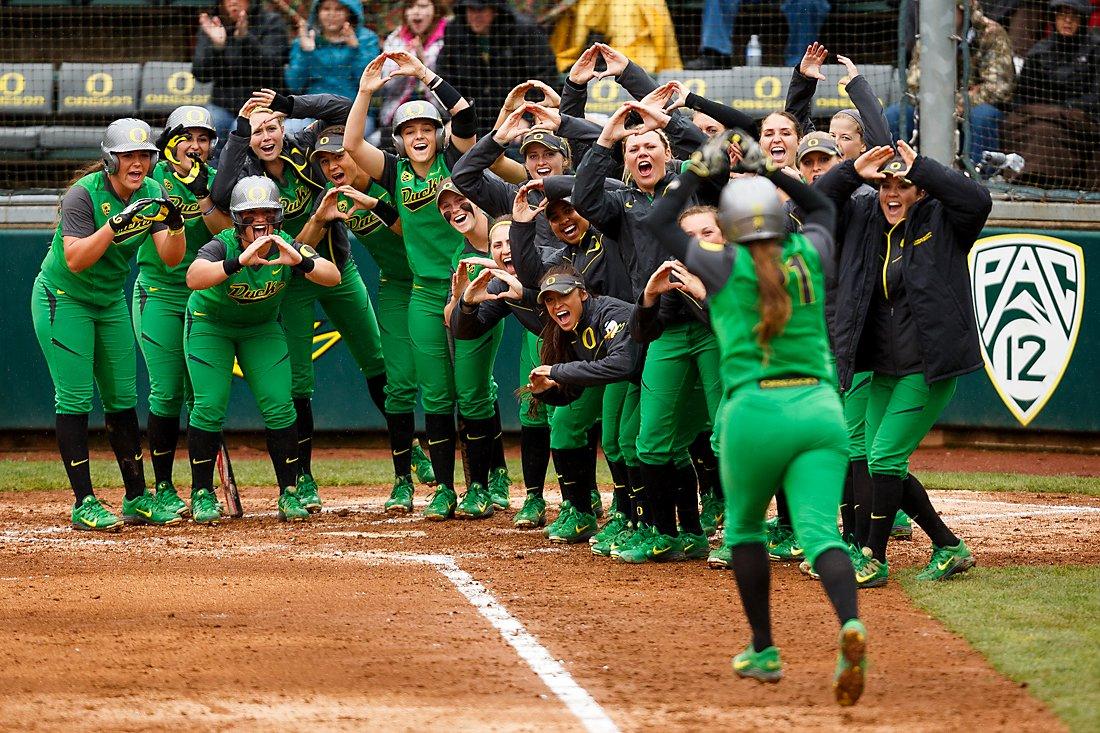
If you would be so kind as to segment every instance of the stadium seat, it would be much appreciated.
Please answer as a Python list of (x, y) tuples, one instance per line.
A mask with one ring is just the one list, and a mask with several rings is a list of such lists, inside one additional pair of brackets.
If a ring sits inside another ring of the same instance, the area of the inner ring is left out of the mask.
[(59, 74), (59, 90), (57, 108), (58, 114), (86, 116), (90, 114), (123, 116), (134, 114), (138, 106), (138, 88), (142, 66), (134, 64), (62, 63)]
[(64, 126), (47, 126), (42, 130), (39, 143), (47, 158), (64, 160), (77, 159), (91, 159), (100, 156), (99, 147), (103, 138), (104, 127)]
[(0, 63), (0, 112), (10, 114), (33, 114), (38, 115), (51, 113), (54, 108), (53, 66), (49, 64), (22, 64)]
[(36, 150), (39, 146), (40, 136), (44, 128), (40, 126), (31, 126), (29, 127), (0, 127), (0, 151), (7, 152), (13, 151), (28, 152)]
[(177, 107), (183, 105), (204, 105), (209, 103), (211, 83), (197, 83), (191, 72), (191, 64), (184, 62), (150, 62), (143, 65), (141, 80), (141, 99), (140, 108), (143, 113), (168, 113)]

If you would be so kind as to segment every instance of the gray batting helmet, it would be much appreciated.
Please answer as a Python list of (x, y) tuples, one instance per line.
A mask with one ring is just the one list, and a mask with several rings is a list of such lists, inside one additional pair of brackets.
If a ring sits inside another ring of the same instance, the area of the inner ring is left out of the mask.
[(149, 151), (152, 155), (151, 165), (155, 165), (159, 156), (159, 152), (152, 139), (151, 129), (149, 125), (143, 121), (132, 118), (122, 118), (110, 123), (106, 129), (101, 146), (104, 165), (108, 174), (114, 174), (118, 172), (120, 167), (119, 153), (142, 151)]
[(445, 145), (444, 123), (438, 110), (432, 103), (425, 101), (408, 101), (398, 107), (394, 114), (392, 128), (392, 135), (395, 149), (399, 156), (403, 156), (407, 154), (400, 132), (402, 126), (409, 121), (420, 120), (429, 121), (437, 127), (436, 142), (436, 151), (440, 153)]
[(785, 235), (786, 214), (777, 194), (777, 188), (771, 181), (759, 176), (750, 176), (736, 179), (727, 184), (721, 192), (718, 217), (720, 227), (727, 241), (731, 242), (746, 243), (767, 239), (781, 238)]
[(247, 176), (237, 182), (232, 191), (230, 203), (230, 215), (235, 225), (239, 227), (244, 226), (241, 214), (247, 211), (259, 209), (273, 210), (277, 212), (274, 224), (275, 228), (282, 224), (283, 216), (283, 206), (279, 198), (279, 194), (276, 184), (270, 179), (263, 176)]
[(210, 132), (214, 142), (217, 138), (216, 135), (217, 131), (214, 125), (210, 112), (203, 107), (191, 105), (177, 107), (169, 116), (165, 126), (168, 130), (180, 125), (184, 128), (200, 128)]

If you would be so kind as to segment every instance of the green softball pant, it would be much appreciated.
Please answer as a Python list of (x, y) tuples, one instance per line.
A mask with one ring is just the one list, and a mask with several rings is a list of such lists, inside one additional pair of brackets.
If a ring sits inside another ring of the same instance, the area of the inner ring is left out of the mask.
[[(349, 350), (365, 377), (369, 379), (386, 372), (378, 323), (364, 283), (354, 262), (350, 259), (341, 274), (341, 283), (333, 287), (322, 286), (300, 277), (292, 278), (280, 308), (281, 318), (285, 329), (290, 354), (293, 397), (298, 398), (311, 397), (315, 387), (313, 359), (314, 331), (319, 321), (316, 317), (315, 303), (319, 303), (340, 337), (347, 345)], [(323, 346), (318, 355), (328, 348)]]
[(117, 301), (101, 307), (86, 304), (57, 289), (41, 273), (34, 281), (31, 299), (32, 323), (55, 388), (55, 412), (59, 414), (84, 414), (92, 412), (93, 390), (97, 387), (106, 413), (118, 412), (136, 407), (136, 355), (133, 332), (124, 296), (120, 291)]
[(380, 278), (376, 304), (377, 318), (381, 340), (381, 346), (385, 361), (386, 383), (385, 392), (386, 396), (385, 407), (387, 412), (393, 414), (414, 412), (418, 387), (417, 374), (413, 351), (413, 345), (409, 330), (408, 314), (413, 282)]
[(938, 418), (955, 393), (957, 378), (952, 378), (928, 385), (922, 374), (913, 374), (900, 377), (874, 373), (871, 380), (866, 411), (866, 432), (868, 467), (871, 474), (905, 477), (909, 474), (909, 458)]
[(737, 390), (724, 402), (719, 420), (722, 425), (721, 478), (726, 491), (725, 541), (726, 547), (765, 542), (765, 513), (777, 487), (783, 486), (790, 507), (792, 526), (809, 562), (813, 564), (821, 553), (831, 548), (847, 549), (838, 532), (836, 520), (848, 463), (848, 443), (839, 397), (831, 385), (763, 389), (754, 383)]
[(292, 426), (297, 418), (291, 395), (292, 376), (287, 341), (281, 324), (275, 321), (251, 326), (224, 326), (188, 314), (184, 344), (188, 369), (194, 390), (194, 405), (190, 417), (191, 426), (209, 432), (219, 432), (224, 425), (233, 377), (234, 358), (238, 364), (259, 408), (266, 428), (276, 430)]
[[(530, 372), (537, 366), (541, 364), (540, 352), (541, 338), (527, 329), (523, 329), (520, 349), (519, 368), (519, 384), (524, 385), (528, 384)], [(519, 403), (519, 419), (522, 427), (549, 427), (549, 420), (547, 406), (539, 400), (532, 400), (531, 394), (525, 393), (520, 396)]]
[(602, 428), (601, 441), (607, 462), (624, 462), (629, 466), (638, 467), (638, 459), (636, 447), (638, 432), (640, 392), (640, 386), (628, 381), (624, 381), (605, 385), (602, 403)]
[(146, 364), (150, 383), (149, 409), (152, 414), (165, 418), (178, 418), (185, 403), (190, 405), (193, 399), (183, 346), (184, 321), (189, 290), (142, 285), (139, 281), (134, 288), (131, 311), (134, 334)]
[(454, 414), (456, 400), (455, 379), (449, 342), (449, 329), (443, 318), (443, 311), (450, 292), (450, 282), (441, 280), (414, 280), (407, 316), (416, 373), (420, 383), (422, 404), (425, 414)]
[(551, 449), (555, 451), (583, 448), (588, 446), (588, 432), (601, 417), (603, 406), (603, 396), (606, 386), (586, 387), (577, 399), (566, 405), (555, 407), (550, 417)]
[[(703, 415), (713, 422), (721, 397), (721, 385), (717, 339), (708, 327), (698, 322), (673, 325), (649, 345), (642, 376), (640, 400), (640, 424), (637, 445), (638, 460), (644, 464), (661, 465), (671, 462), (685, 463), (689, 461), (687, 449), (706, 422), (699, 419)], [(702, 402), (692, 396), (697, 384), (701, 387)], [(688, 409), (693, 403), (705, 406), (705, 410)]]
[(503, 337), (504, 323), (500, 322), (489, 331), (476, 339), (454, 339), (454, 377), (457, 406), (460, 415), (471, 420), (490, 419), (495, 414), (498, 389), (493, 374), (497, 354)]
[(867, 455), (866, 438), (866, 418), (867, 406), (871, 390), (872, 371), (854, 373), (851, 387), (841, 395), (844, 417), (849, 437), (850, 453), (850, 460), (857, 460), (866, 459)]

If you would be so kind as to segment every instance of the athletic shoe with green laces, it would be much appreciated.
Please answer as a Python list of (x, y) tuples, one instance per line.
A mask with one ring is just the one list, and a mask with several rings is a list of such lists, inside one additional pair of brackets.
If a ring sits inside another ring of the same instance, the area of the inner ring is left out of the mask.
[(163, 481), (156, 484), (155, 491), (157, 501), (165, 510), (173, 512), (184, 518), (190, 518), (190, 510), (187, 505), (179, 496), (173, 484), (169, 481)]
[(593, 537), (589, 538), (589, 543), (593, 545), (602, 542), (608, 541), (617, 535), (627, 527), (628, 521), (627, 517), (623, 513), (613, 512), (608, 520)]
[(433, 467), (429, 458), (425, 453), (419, 443), (414, 443), (411, 448), (411, 457), (412, 469), (418, 482), (424, 485), (431, 486), (435, 486), (437, 482)]
[(194, 522), (198, 524), (216, 524), (221, 520), (222, 516), (218, 502), (212, 491), (204, 488), (191, 490), (191, 508), (190, 513)]
[(700, 520), (704, 533), (709, 537), (714, 535), (719, 527), (723, 524), (724, 514), (724, 502), (711, 492), (703, 496), (702, 501), (702, 509), (700, 515)]
[(494, 507), (488, 489), (480, 483), (474, 482), (469, 487), (458, 503), (454, 513), (457, 518), (464, 519), (480, 519), (489, 517), (494, 514)]
[(778, 647), (770, 646), (758, 652), (754, 650), (751, 644), (745, 650), (732, 659), (732, 669), (739, 677), (755, 679), (762, 682), (776, 683), (782, 678), (782, 666)]
[(522, 529), (532, 529), (544, 526), (546, 522), (546, 503), (543, 497), (534, 493), (527, 493), (524, 503), (513, 519), (514, 527)]
[(899, 510), (895, 517), (891, 531), (890, 538), (900, 540), (911, 540), (913, 532), (910, 519), (905, 512)]
[(87, 495), (79, 505), (74, 506), (71, 512), (71, 525), (73, 529), (85, 531), (119, 531), (123, 525), (122, 521), (113, 513), (106, 508), (95, 495)]
[(864, 547), (862, 551), (861, 558), (854, 567), (856, 580), (858, 588), (869, 588), (885, 586), (888, 580), (888, 566), (887, 562), (877, 560), (873, 556), (870, 548)]
[(693, 534), (681, 532), (677, 539), (679, 545), (684, 559), (704, 559), (708, 557), (709, 553), (709, 542), (706, 534)]
[(558, 525), (549, 537), (551, 543), (574, 544), (584, 542), (596, 533), (598, 526), (595, 514), (581, 512), (574, 508), (566, 519)]
[(778, 541), (774, 544), (768, 544), (768, 550), (769, 558), (773, 561), (787, 562), (790, 561), (800, 561), (804, 556), (804, 552), (798, 542), (794, 532), (791, 530), (779, 530)]
[(413, 502), (414, 488), (412, 482), (411, 476), (404, 476), (400, 477), (396, 477), (390, 494), (384, 505), (384, 510), (387, 513), (398, 514), (406, 514), (412, 512), (413, 508)]
[(916, 580), (929, 581), (939, 581), (964, 572), (975, 566), (976, 561), (964, 542), (960, 540), (958, 545), (945, 547), (934, 547), (931, 559), (928, 565), (916, 575)]
[(288, 522), (302, 522), (309, 518), (310, 514), (308, 510), (302, 505), (296, 486), (290, 486), (285, 488), (279, 497), (277, 504), (279, 521)]
[(622, 550), (618, 556), (620, 561), (633, 564), (639, 564), (647, 562), (662, 562), (680, 560), (684, 557), (678, 538), (659, 533), (654, 526), (649, 536), (636, 543), (632, 547)]
[(648, 538), (651, 533), (651, 529), (648, 525), (642, 524), (638, 524), (632, 528), (628, 527), (612, 540), (610, 548), (610, 556), (614, 558), (619, 558), (622, 552), (632, 548), (638, 543)]
[(802, 560), (799, 565), (799, 571), (803, 574), (814, 580), (820, 580), (820, 576), (814, 569), (808, 560)]
[(511, 480), (508, 474), (507, 468), (502, 467), (490, 470), (488, 490), (491, 501), (494, 507), (501, 509), (510, 509), (510, 503)]
[(602, 498), (598, 490), (599, 489), (593, 489), (591, 493), (591, 501), (592, 513), (598, 518), (603, 518), (605, 511), (602, 502)]
[(711, 552), (707, 558), (707, 563), (709, 567), (717, 569), (728, 569), (732, 567), (732, 549), (723, 544)]
[(438, 485), (423, 513), (424, 518), (433, 521), (443, 521), (454, 517), (457, 500), (457, 496), (454, 490), (444, 485)]
[(298, 476), (296, 487), (298, 500), (301, 505), (311, 514), (320, 512), (322, 508), (322, 502), (318, 494), (318, 487), (313, 477), (309, 474), (302, 474)]
[(834, 673), (833, 687), (836, 700), (840, 706), (850, 706), (856, 703), (862, 694), (867, 666), (866, 655), (866, 629), (858, 619), (851, 619), (843, 625), (840, 633), (838, 657)]
[(567, 500), (563, 500), (559, 508), (558, 514), (554, 521), (545, 527), (543, 532), (545, 537), (549, 538), (552, 532), (556, 530), (557, 526), (568, 518), (569, 514), (575, 511), (571, 501)]
[(125, 524), (143, 524), (159, 526), (173, 525), (182, 522), (182, 518), (173, 511), (169, 511), (161, 506), (153, 493), (146, 489), (143, 494), (133, 500), (124, 498), (122, 505), (122, 519)]

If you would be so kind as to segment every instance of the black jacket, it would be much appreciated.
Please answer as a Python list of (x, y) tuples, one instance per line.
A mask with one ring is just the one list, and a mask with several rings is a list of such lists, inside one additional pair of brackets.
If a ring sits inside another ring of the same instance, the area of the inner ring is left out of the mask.
[[(990, 193), (978, 183), (923, 156), (918, 156), (907, 176), (927, 194), (912, 206), (903, 225), (902, 278), (918, 339), (925, 380), (930, 383), (969, 373), (982, 367), (967, 258), (992, 209)], [(834, 168), (817, 181), (814, 188), (831, 199), (841, 213), (837, 229), (839, 256), (834, 341), (839, 383), (842, 390), (850, 388), (860, 343), (877, 284), (881, 282), (880, 256), (884, 232), (889, 229), (877, 197), (851, 196), (863, 183), (850, 160)]]
[(216, 48), (204, 32), (199, 31), (192, 63), (192, 73), (199, 82), (213, 82), (210, 102), (235, 113), (254, 91), (262, 88), (283, 89), (283, 69), (288, 57), (288, 43), (287, 26), (282, 17), (273, 12), (259, 9), (257, 2), (248, 16), (248, 32), (242, 39), (234, 36), (236, 26), (226, 23), (227, 40), (222, 48)]
[(552, 265), (570, 262), (580, 274), (589, 292), (599, 295), (608, 295), (623, 300), (633, 299), (630, 275), (617, 242), (603, 234), (591, 225), (577, 246), (565, 245), (555, 239), (553, 248), (541, 247), (537, 244), (534, 224), (513, 222), (510, 232), (511, 252), (517, 276), (526, 287), (536, 287), (543, 276)]
[(1100, 117), (1100, 33), (1083, 27), (1076, 35), (1068, 38), (1056, 33), (1036, 44), (1028, 54), (1018, 79), (1013, 102), (1018, 105), (1037, 104), (1051, 104), (1081, 110), (1094, 117)]
[[(859, 74), (847, 84), (846, 90), (862, 119), (864, 128), (863, 135), (866, 148), (892, 144), (889, 125), (877, 96), (864, 75)], [(817, 87), (818, 81), (802, 74), (796, 65), (793, 72), (787, 95), (785, 109), (797, 118), (801, 128), (801, 136), (816, 130), (812, 120), (812, 103)]]
[[(510, 315), (514, 315), (523, 327), (537, 335), (541, 334), (545, 321), (545, 309), (537, 303), (537, 290), (525, 288), (523, 300), (518, 301), (507, 299), (488, 300), (471, 307), (461, 304), (451, 311), (450, 328), (456, 339), (471, 340), (482, 336)], [(495, 279), (489, 283), (488, 291), (493, 294), (504, 292), (508, 288), (502, 281)]]

